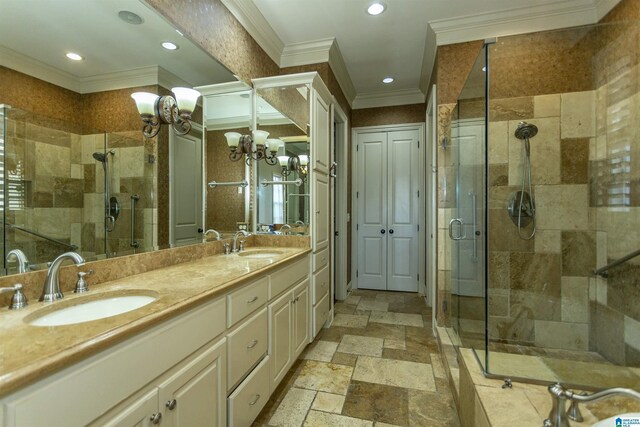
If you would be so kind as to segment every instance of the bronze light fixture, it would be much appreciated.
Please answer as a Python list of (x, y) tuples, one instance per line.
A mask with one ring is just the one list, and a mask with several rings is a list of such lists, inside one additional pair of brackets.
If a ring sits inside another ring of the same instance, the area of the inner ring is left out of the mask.
[(275, 166), (278, 162), (276, 154), (279, 148), (283, 143), (278, 139), (267, 139), (269, 132), (258, 130), (253, 130), (252, 135), (243, 135), (237, 132), (228, 132), (224, 134), (230, 149), (229, 159), (233, 161), (239, 161), (246, 154), (246, 163), (250, 164), (251, 160), (259, 161), (264, 159), (267, 164)]
[(169, 95), (165, 96), (159, 96), (155, 94), (146, 92), (135, 92), (130, 96), (135, 100), (138, 111), (144, 124), (142, 130), (145, 137), (152, 138), (157, 135), (162, 124), (171, 124), (175, 131), (181, 135), (187, 134), (192, 129), (191, 120), (191, 115), (195, 108), (200, 93), (193, 89), (181, 87), (174, 87), (172, 91), (175, 97)]
[(301, 178), (303, 182), (306, 182), (308, 173), (308, 166), (309, 158), (307, 155), (293, 156), (278, 156), (278, 161), (282, 169), (282, 175), (287, 177), (293, 172), (297, 172), (299, 177)]

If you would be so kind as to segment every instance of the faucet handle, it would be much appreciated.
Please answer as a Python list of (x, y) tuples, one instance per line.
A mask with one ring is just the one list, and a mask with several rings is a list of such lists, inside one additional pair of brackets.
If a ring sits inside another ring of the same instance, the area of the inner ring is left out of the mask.
[(229, 243), (224, 243), (225, 253), (225, 255), (229, 255), (231, 251), (231, 248)]
[(244, 251), (245, 247), (244, 249), (245, 240), (240, 240), (240, 244), (239, 251), (240, 252)]
[[(567, 416), (572, 420), (578, 422), (583, 422), (583, 417), (581, 414), (579, 407), (579, 403), (577, 400), (571, 399), (571, 403), (569, 408), (567, 412)], [(578, 394), (581, 396), (586, 396), (589, 394), (585, 392), (582, 392)]]
[(20, 309), (25, 307), (29, 304), (26, 297), (22, 290), (24, 285), (18, 283), (11, 287), (0, 288), (0, 293), (14, 292), (11, 301), (9, 308), (11, 310)]
[(85, 280), (85, 277), (91, 275), (95, 271), (91, 270), (90, 270), (86, 272), (81, 271), (77, 272), (78, 278), (75, 289), (74, 288), (74, 293), (83, 293), (89, 291), (89, 289), (88, 285)]

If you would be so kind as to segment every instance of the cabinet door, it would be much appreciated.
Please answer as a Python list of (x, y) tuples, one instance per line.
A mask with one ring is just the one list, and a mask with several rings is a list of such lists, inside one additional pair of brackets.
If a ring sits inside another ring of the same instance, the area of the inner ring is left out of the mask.
[(292, 295), (289, 291), (269, 306), (269, 321), (270, 341), (269, 352), (271, 364), (270, 369), (270, 373), (272, 385), (271, 390), (275, 388), (285, 375), (292, 362)]
[(309, 312), (309, 281), (306, 280), (294, 289), (294, 302), (293, 306), (294, 320), (294, 349), (293, 360), (295, 360), (309, 342), (310, 325)]
[(226, 368), (225, 364), (226, 342), (223, 338), (202, 354), (186, 364), (178, 370), (159, 386), (159, 401), (160, 409), (163, 413), (162, 425), (166, 427), (173, 426), (185, 427), (194, 426), (225, 426), (226, 414)]
[(158, 392), (157, 388), (153, 388), (138, 399), (131, 403), (117, 410), (117, 414), (110, 420), (100, 424), (105, 427), (148, 427), (152, 426), (152, 416), (156, 415), (158, 411)]
[(311, 157), (314, 169), (325, 174), (329, 172), (330, 152), (330, 109), (328, 104), (314, 91), (313, 102), (312, 143), (313, 154)]

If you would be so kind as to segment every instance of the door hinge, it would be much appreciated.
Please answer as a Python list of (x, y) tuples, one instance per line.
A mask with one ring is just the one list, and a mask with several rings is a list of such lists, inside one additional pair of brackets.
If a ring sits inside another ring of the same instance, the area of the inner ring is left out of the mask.
[(356, 227), (357, 230), (359, 230), (359, 224), (357, 224)]
[(357, 191), (356, 194), (356, 198), (359, 198), (359, 191)]
[(357, 151), (359, 151), (359, 144), (357, 144), (356, 147)]
[(417, 231), (419, 231), (420, 230), (419, 225), (418, 223), (417, 227)]
[(356, 277), (360, 276), (359, 275), (359, 271), (357, 269), (356, 273)]
[(420, 192), (418, 189), (417, 194), (418, 199), (420, 196)]
[(420, 279), (419, 274), (417, 274), (417, 280), (419, 283)]
[(420, 142), (418, 139), (418, 148), (420, 148)]

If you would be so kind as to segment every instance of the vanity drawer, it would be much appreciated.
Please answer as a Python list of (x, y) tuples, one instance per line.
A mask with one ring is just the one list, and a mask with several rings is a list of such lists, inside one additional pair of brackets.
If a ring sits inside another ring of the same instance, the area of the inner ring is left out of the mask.
[(238, 387), (227, 399), (228, 405), (228, 427), (239, 427), (250, 426), (261, 411), (270, 397), (269, 380), (269, 356), (267, 356)]
[(327, 247), (313, 254), (313, 271), (315, 272), (319, 270), (323, 267), (327, 265), (329, 260), (329, 247)]
[(245, 286), (227, 296), (227, 327), (233, 327), (238, 321), (252, 313), (265, 304), (268, 299), (268, 276)]
[(268, 322), (267, 309), (266, 307), (257, 314), (248, 320), (236, 330), (227, 336), (228, 341), (227, 351), (228, 369), (227, 384), (230, 391), (267, 351), (268, 345)]
[(269, 299), (272, 299), (303, 279), (309, 276), (309, 259), (307, 255), (304, 258), (289, 265), (270, 275), (270, 286)]
[(329, 266), (325, 266), (322, 270), (314, 274), (314, 288), (312, 304), (314, 305), (324, 297), (329, 291), (330, 279), (330, 270)]
[(317, 335), (327, 320), (329, 315), (330, 307), (330, 299), (328, 295), (324, 295), (326, 296), (313, 308), (313, 322), (314, 337)]

